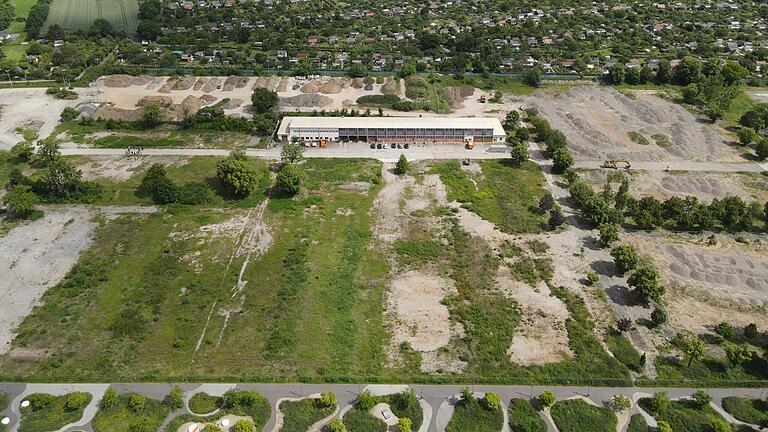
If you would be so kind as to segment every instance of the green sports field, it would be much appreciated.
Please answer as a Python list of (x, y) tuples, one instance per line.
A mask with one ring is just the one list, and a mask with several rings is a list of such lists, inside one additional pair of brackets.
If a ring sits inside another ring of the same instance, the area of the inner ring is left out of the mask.
[(123, 31), (130, 35), (134, 34), (137, 28), (138, 0), (54, 0), (51, 6), (48, 18), (43, 28), (43, 35), (51, 25), (56, 24), (67, 30), (87, 30), (94, 20), (101, 18), (106, 19), (111, 22), (115, 31)]

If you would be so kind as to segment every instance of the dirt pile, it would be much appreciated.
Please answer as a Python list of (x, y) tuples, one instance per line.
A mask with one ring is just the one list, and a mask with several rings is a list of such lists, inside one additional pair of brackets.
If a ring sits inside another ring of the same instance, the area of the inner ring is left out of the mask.
[(396, 83), (394, 79), (390, 77), (389, 76), (386, 80), (385, 84), (382, 86), (381, 90), (382, 94), (388, 94), (397, 95), (398, 91)]
[(173, 106), (173, 98), (166, 96), (145, 96), (137, 102), (137, 106), (142, 107), (151, 104), (155, 104), (161, 107), (166, 108)]
[(200, 103), (203, 105), (207, 105), (211, 104), (217, 100), (218, 100), (218, 98), (212, 95), (208, 94), (205, 94), (200, 97)]
[(311, 81), (307, 83), (300, 87), (300, 91), (303, 93), (318, 93), (319, 91), (319, 86), (316, 81)]
[(209, 93), (219, 88), (221, 84), (222, 80), (219, 78), (215, 77), (211, 77), (203, 86), (201, 90), (206, 93)]
[(224, 109), (227, 110), (235, 109), (239, 107), (243, 104), (243, 99), (234, 98), (232, 99), (231, 99), (225, 104)]
[(364, 87), (364, 83), (362, 78), (353, 78), (350, 85), (353, 88), (357, 89), (361, 89)]
[(257, 77), (251, 89), (264, 88), (271, 91), (276, 91), (282, 78), (275, 76), (270, 76), (268, 77)]
[(199, 78), (195, 83), (193, 87), (194, 92), (195, 91), (198, 91), (207, 83), (208, 79), (209, 78)]
[(328, 106), (334, 101), (327, 96), (316, 94), (305, 94), (280, 99), (279, 104), (279, 109), (292, 108), (320, 108)]
[(223, 91), (231, 91), (235, 88), (241, 88), (245, 87), (248, 83), (249, 79), (248, 77), (233, 76), (229, 76), (224, 82)]
[(279, 83), (276, 89), (277, 92), (283, 92), (287, 91), (289, 80), (287, 77), (282, 77), (284, 78), (281, 78)]
[(152, 77), (144, 75), (134, 76), (122, 74), (117, 74), (108, 76), (103, 79), (103, 85), (107, 87), (118, 88), (123, 88), (133, 86), (141, 86), (146, 85), (154, 79)]
[(319, 92), (325, 94), (336, 94), (340, 93), (347, 83), (346, 79), (336, 78), (332, 78), (320, 84), (318, 87)]
[(189, 90), (194, 85), (198, 78), (191, 76), (184, 76), (176, 82), (173, 88), (174, 91), (180, 91)]
[(474, 87), (468, 86), (459, 86), (457, 87), (445, 87), (444, 92), (445, 96), (450, 108), (455, 109), (463, 107), (463, 103), (467, 97), (473, 95), (475, 91)]
[[(576, 158), (582, 160), (626, 159), (637, 161), (657, 161), (678, 159), (718, 161), (739, 161), (739, 153), (729, 146), (730, 139), (720, 127), (701, 122), (685, 108), (654, 95), (642, 94), (632, 99), (612, 89), (596, 86), (574, 87), (566, 92), (554, 94), (547, 91), (539, 91), (527, 102), (538, 110), (544, 118), (548, 119), (553, 127), (562, 131), (568, 139), (568, 145)], [(637, 132), (647, 137), (657, 134), (669, 136), (671, 144), (663, 147), (653, 143), (646, 145), (636, 143), (629, 136), (629, 132)]]
[(176, 84), (178, 80), (177, 78), (168, 78), (168, 79), (158, 90), (159, 93), (169, 93), (172, 91)]
[(97, 119), (108, 120), (137, 121), (141, 120), (141, 109), (135, 109), (132, 110), (119, 108), (112, 106), (102, 106), (94, 113), (93, 117)]

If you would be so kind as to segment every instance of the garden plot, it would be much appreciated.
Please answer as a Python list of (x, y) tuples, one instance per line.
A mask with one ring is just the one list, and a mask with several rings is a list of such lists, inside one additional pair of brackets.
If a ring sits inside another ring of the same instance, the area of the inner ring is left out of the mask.
[(641, 252), (653, 257), (662, 274), (661, 280), (668, 288), (669, 317), (673, 326), (698, 332), (723, 320), (726, 315), (729, 323), (742, 326), (752, 322), (764, 327), (768, 324), (768, 316), (765, 311), (768, 300), (768, 247), (755, 242), (747, 245), (737, 242), (725, 235), (717, 235), (717, 245), (709, 246), (703, 235), (678, 235), (674, 237), (660, 233), (636, 233), (626, 236), (627, 240), (636, 245)]
[[(568, 137), (568, 145), (577, 160), (626, 159), (632, 161), (661, 161), (678, 159), (716, 161), (735, 161), (740, 159), (739, 152), (729, 146), (731, 140), (722, 129), (711, 124), (702, 122), (684, 108), (654, 95), (640, 94), (631, 99), (612, 89), (595, 86), (576, 87), (564, 93), (553, 94), (545, 91), (539, 92), (527, 102), (537, 109), (543, 117), (549, 120), (553, 128), (561, 130)], [(647, 140), (648, 144), (640, 144), (630, 139), (629, 132), (638, 132)], [(667, 137), (670, 143), (657, 144), (654, 135)]]
[[(748, 201), (757, 199), (763, 201), (768, 195), (768, 182), (764, 177), (753, 174), (694, 172), (669, 173), (658, 171), (632, 171), (627, 174), (630, 180), (630, 193), (637, 198), (651, 196), (660, 200), (665, 200), (673, 196), (696, 196), (700, 201), (708, 202), (715, 198), (720, 198), (736, 195)], [(583, 172), (582, 178), (588, 182), (597, 189), (601, 190), (610, 171), (600, 170)]]

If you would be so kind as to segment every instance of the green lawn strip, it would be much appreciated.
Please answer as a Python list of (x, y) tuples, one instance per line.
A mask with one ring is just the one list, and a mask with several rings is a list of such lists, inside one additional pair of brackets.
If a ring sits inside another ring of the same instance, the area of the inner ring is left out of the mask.
[(627, 428), (626, 432), (648, 432), (649, 428), (645, 419), (641, 414), (633, 414), (630, 418)]
[[(34, 404), (25, 408), (21, 408), (21, 418), (18, 429), (19, 432), (42, 432), (55, 431), (71, 423), (76, 422), (81, 419), (86, 406), (91, 400), (93, 396), (87, 392), (87, 403), (83, 405), (78, 409), (70, 410), (66, 408), (66, 402), (73, 393), (60, 396), (54, 396), (52, 401), (49, 405), (37, 410), (33, 409)], [(27, 399), (34, 399), (36, 394), (27, 395)]]
[(700, 407), (693, 401), (686, 400), (674, 401), (670, 401), (669, 408), (661, 412), (654, 412), (649, 405), (650, 398), (646, 398), (638, 400), (638, 405), (652, 415), (659, 421), (666, 421), (671, 426), (673, 431), (678, 432), (697, 432), (711, 430), (713, 421), (725, 421), (722, 417), (708, 405)]
[(559, 431), (564, 432), (616, 432), (617, 419), (614, 413), (605, 408), (595, 406), (590, 404), (585, 401), (577, 399), (558, 401), (551, 409), (551, 416)]
[(508, 412), (509, 422), (512, 432), (547, 432), (546, 424), (533, 407), (528, 399), (515, 398), (510, 401)]
[[(170, 412), (168, 405), (162, 401), (148, 398), (146, 400), (144, 409), (137, 412), (129, 407), (130, 394), (124, 394), (119, 396), (117, 405), (111, 408), (100, 408), (98, 412), (91, 423), (94, 432), (132, 432), (135, 430), (157, 430), (161, 425)], [(146, 429), (138, 429), (143, 426)]]
[(37, 2), (37, 0), (12, 0), (11, 2), (14, 6), (15, 16), (21, 18), (26, 18), (28, 15), (30, 10)]
[(705, 385), (712, 382), (719, 381), (725, 386), (727, 382), (740, 383), (768, 380), (768, 360), (755, 356), (744, 364), (735, 366), (729, 363), (726, 358), (716, 358), (708, 356), (700, 360), (694, 361), (688, 366), (687, 362), (664, 356), (658, 356), (655, 361), (656, 370), (658, 375), (657, 379), (661, 382), (667, 381), (684, 382), (689, 386)]
[[(6, 393), (2, 392), (0, 392), (0, 412), (4, 411), (8, 406), (10, 401), (9, 397)], [(7, 426), (5, 425), (0, 424), (0, 432), (6, 432), (7, 430)]]
[(387, 424), (382, 420), (374, 417), (362, 409), (354, 408), (344, 415), (343, 421), (347, 432), (387, 432)]
[(760, 426), (768, 423), (768, 402), (763, 400), (740, 397), (727, 397), (722, 399), (722, 406), (724, 410), (740, 421)]
[(640, 371), (641, 367), (641, 356), (624, 335), (620, 334), (608, 333), (605, 337), (605, 342), (608, 348), (616, 359), (618, 360), (630, 369), (636, 371)]
[(498, 432), (502, 430), (504, 420), (504, 416), (501, 407), (495, 410), (488, 409), (483, 403), (477, 400), (466, 401), (462, 400), (456, 404), (452, 417), (446, 427), (446, 432), (464, 432), (468, 431), (479, 432)]
[(320, 403), (320, 399), (303, 399), (296, 401), (283, 401), (278, 408), (283, 412), (284, 416), (283, 427), (279, 430), (282, 432), (305, 432), (315, 423), (327, 417), (334, 412), (335, 407), (325, 407)]
[(202, 392), (198, 392), (193, 395), (188, 404), (189, 410), (194, 413), (199, 414), (208, 414), (213, 412), (220, 408), (221, 408), (223, 401), (221, 397), (212, 396)]
[(502, 231), (514, 234), (539, 233), (545, 218), (534, 211), (540, 197), (546, 193), (543, 187), (544, 177), (536, 164), (527, 161), (520, 167), (514, 167), (504, 160), (489, 160), (480, 162), (482, 169), (482, 176), (475, 176), (474, 184), (470, 174), (461, 170), (459, 161), (440, 162), (432, 166), (433, 171), (439, 174), (447, 189), (449, 201), (458, 201), (465, 207), (494, 224)]
[(185, 141), (171, 136), (162, 138), (153, 138), (137, 136), (123, 135), (110, 135), (95, 139), (92, 143), (94, 147), (105, 148), (123, 148), (134, 147), (157, 148), (162, 148), (185, 147)]

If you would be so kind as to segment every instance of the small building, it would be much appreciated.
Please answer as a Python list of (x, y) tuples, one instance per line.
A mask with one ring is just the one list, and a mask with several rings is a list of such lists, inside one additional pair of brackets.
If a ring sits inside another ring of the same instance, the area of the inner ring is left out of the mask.
[(301, 117), (285, 116), (282, 121), (278, 130), (278, 136), (283, 142), (296, 138), (304, 142), (329, 141), (354, 141), (392, 143), (444, 143), (463, 144), (468, 142), (481, 143), (505, 143), (506, 135), (499, 119), (486, 117), (449, 118), (445, 117), (420, 118), (416, 117)]

